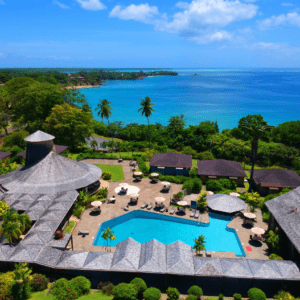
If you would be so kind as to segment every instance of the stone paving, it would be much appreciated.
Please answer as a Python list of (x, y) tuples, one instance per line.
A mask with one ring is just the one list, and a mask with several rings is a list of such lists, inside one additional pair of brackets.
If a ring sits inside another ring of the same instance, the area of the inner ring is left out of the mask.
[[(105, 247), (93, 246), (93, 241), (96, 236), (101, 223), (134, 210), (139, 209), (144, 202), (155, 204), (155, 197), (161, 196), (166, 198), (165, 206), (169, 208), (171, 195), (180, 192), (183, 185), (171, 183), (171, 189), (169, 193), (165, 193), (161, 191), (163, 186), (160, 182), (156, 183), (151, 183), (149, 178), (143, 178), (141, 182), (137, 182), (133, 177), (133, 173), (128, 160), (123, 161), (119, 163), (117, 160), (101, 159), (87, 159), (83, 161), (94, 164), (105, 164), (122, 165), (125, 178), (125, 180), (116, 182), (109, 181), (108, 198), (116, 196), (116, 203), (104, 203), (101, 207), (101, 214), (93, 214), (91, 209), (85, 210), (80, 220), (77, 224), (73, 232), (74, 251), (106, 251)], [(252, 233), (249, 227), (243, 226), (243, 219), (239, 216), (232, 221), (227, 226), (238, 230), (237, 233), (245, 251), (247, 258), (260, 259), (268, 259), (266, 255), (269, 255), (267, 245), (261, 242), (249, 241), (249, 237)], [(125, 182), (140, 189), (137, 205), (129, 205), (129, 211), (124, 211), (123, 207), (129, 203), (130, 199), (130, 195), (119, 195), (114, 192), (121, 182)], [(211, 257), (225, 257), (230, 258), (235, 257), (235, 254), (230, 252), (213, 252)], [(261, 221), (263, 220), (260, 211), (257, 215), (257, 221), (254, 226), (267, 230), (267, 224)], [(209, 222), (209, 218), (207, 213), (202, 213), (197, 221), (204, 222)], [(173, 216), (187, 219), (191, 219), (189, 209), (184, 216), (175, 214)], [(77, 233), (81, 230), (90, 232), (84, 238)], [(253, 251), (247, 251), (245, 246), (250, 246)], [(110, 247), (110, 251), (114, 251), (115, 247)], [(189, 198), (196, 198), (195, 193)], [(165, 216), (170, 214), (168, 212), (164, 212)], [(250, 211), (247, 206), (245, 211)]]

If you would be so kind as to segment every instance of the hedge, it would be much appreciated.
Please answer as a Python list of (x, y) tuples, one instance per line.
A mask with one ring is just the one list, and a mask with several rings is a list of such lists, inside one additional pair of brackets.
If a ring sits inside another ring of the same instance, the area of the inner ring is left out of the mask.
[(161, 293), (159, 289), (152, 287), (148, 288), (143, 294), (144, 300), (159, 300), (161, 296)]
[(135, 286), (136, 285), (131, 284), (121, 283), (114, 287), (113, 292), (113, 299), (116, 300), (136, 300), (138, 295), (138, 292)]
[(266, 300), (266, 296), (264, 292), (261, 290), (257, 288), (252, 288), (248, 290), (248, 294), (249, 300)]

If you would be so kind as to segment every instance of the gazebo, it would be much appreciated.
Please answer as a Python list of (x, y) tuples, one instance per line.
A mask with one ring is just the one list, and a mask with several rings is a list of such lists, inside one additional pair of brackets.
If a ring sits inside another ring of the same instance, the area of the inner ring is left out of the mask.
[(215, 195), (210, 195), (206, 197), (208, 204), (208, 205), (212, 210), (226, 213), (231, 214), (241, 210), (245, 209), (245, 202), (241, 199), (235, 196), (228, 195), (224, 194), (213, 194)]

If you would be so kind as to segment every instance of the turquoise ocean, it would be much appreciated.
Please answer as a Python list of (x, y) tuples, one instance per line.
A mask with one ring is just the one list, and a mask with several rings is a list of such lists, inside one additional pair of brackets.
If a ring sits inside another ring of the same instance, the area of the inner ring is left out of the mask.
[[(105, 81), (101, 87), (82, 89), (80, 90), (86, 97), (93, 110), (94, 117), (99, 120), (95, 109), (101, 98), (109, 100), (113, 109), (110, 122), (122, 121), (124, 125), (131, 123), (147, 124), (147, 119), (138, 112), (141, 99), (148, 95), (155, 104), (154, 112), (150, 118), (150, 124), (160, 123), (167, 126), (169, 117), (184, 114), (186, 121), (186, 125), (197, 125), (203, 120), (218, 121), (220, 131), (227, 128), (231, 129), (238, 126), (239, 119), (249, 114), (261, 114), (268, 123), (275, 126), (287, 121), (300, 120), (300, 69), (169, 69), (178, 72), (179, 76), (148, 77), (142, 80), (124, 81)], [(142, 70), (146, 72), (150, 69), (120, 69), (117, 71), (137, 71)]]

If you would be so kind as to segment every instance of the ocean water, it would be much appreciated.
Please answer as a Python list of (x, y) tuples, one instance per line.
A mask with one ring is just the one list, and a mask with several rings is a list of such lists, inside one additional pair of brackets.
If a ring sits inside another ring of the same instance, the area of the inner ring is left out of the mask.
[[(108, 81), (98, 88), (80, 89), (86, 97), (93, 110), (95, 118), (101, 120), (94, 111), (101, 98), (109, 100), (113, 109), (109, 122), (122, 121), (124, 125), (131, 123), (147, 124), (147, 119), (138, 112), (141, 99), (148, 95), (155, 104), (154, 111), (149, 119), (151, 124), (160, 123), (168, 126), (168, 120), (173, 116), (184, 114), (186, 121), (186, 125), (197, 125), (203, 120), (218, 121), (220, 130), (237, 127), (239, 119), (249, 114), (261, 114), (268, 123), (275, 126), (287, 121), (299, 120), (300, 110), (300, 69), (170, 69), (177, 72), (180, 76), (148, 77), (142, 80), (128, 81)], [(131, 69), (122, 69), (121, 71), (134, 71)], [(196, 72), (200, 76), (193, 76)]]
[(96, 237), (93, 243), (94, 246), (106, 246), (107, 242), (101, 237), (106, 228), (111, 228), (117, 240), (109, 241), (109, 246), (115, 246), (129, 237), (142, 244), (154, 239), (166, 245), (173, 243), (179, 240), (188, 245), (194, 246), (194, 239), (201, 235), (205, 235), (205, 248), (209, 251), (218, 251), (233, 252), (238, 256), (245, 256), (243, 248), (234, 229), (228, 229), (227, 224), (232, 221), (230, 217), (217, 214), (210, 213), (210, 222), (209, 224), (183, 219), (177, 217), (154, 213), (146, 211), (134, 211), (113, 219), (109, 220), (101, 224)]

